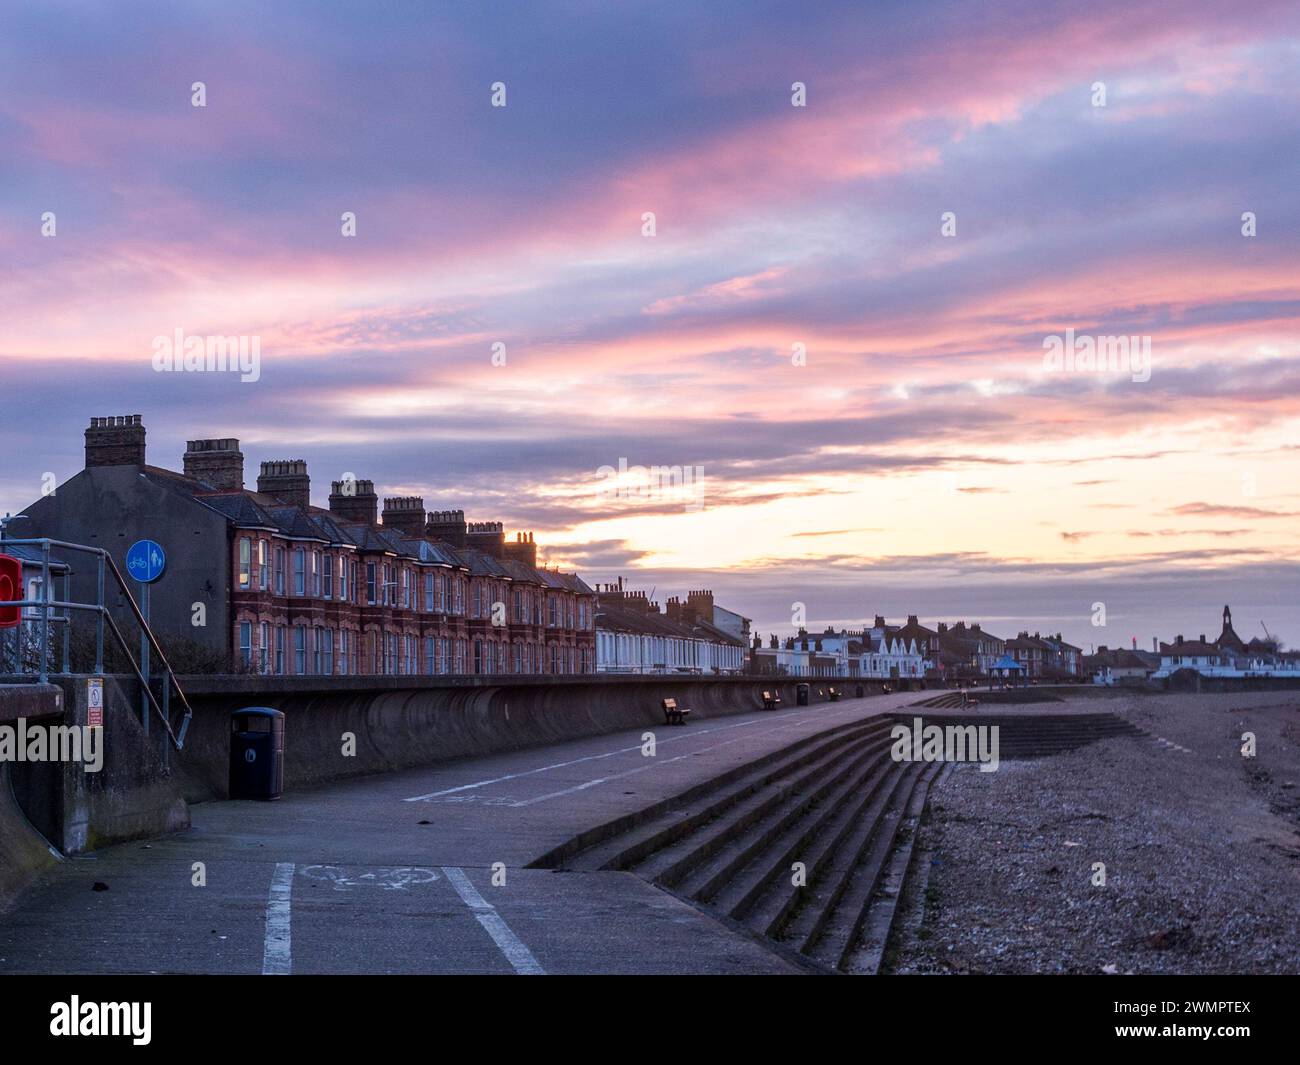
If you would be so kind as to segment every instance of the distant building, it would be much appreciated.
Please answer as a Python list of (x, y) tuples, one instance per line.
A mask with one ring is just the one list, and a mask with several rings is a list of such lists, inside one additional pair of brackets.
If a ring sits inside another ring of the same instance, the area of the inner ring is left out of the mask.
[(1160, 665), (1152, 675), (1154, 679), (1163, 679), (1181, 670), (1192, 670), (1204, 676), (1227, 677), (1276, 677), (1300, 679), (1300, 653), (1282, 651), (1276, 640), (1254, 638), (1248, 642), (1242, 641), (1233, 628), (1230, 608), (1224, 605), (1221, 635), (1211, 644), (1203, 633), (1196, 641), (1186, 640), (1180, 635), (1171, 643), (1160, 643)]
[(1095, 684), (1107, 686), (1141, 686), (1160, 666), (1160, 657), (1150, 652), (1142, 652), (1135, 649), (1109, 649), (1104, 645), (1097, 648), (1096, 654), (1085, 656), (1081, 659), (1081, 676)]
[(1006, 641), (1005, 652), (1025, 670), (1025, 677), (1031, 680), (1042, 679), (1047, 676), (1047, 669), (1052, 656), (1052, 649), (1036, 634), (1032, 636), (1026, 631), (1022, 631), (1014, 638)]
[(628, 590), (620, 577), (619, 582), (597, 586), (596, 629), (596, 671), (604, 673), (659, 674), (739, 674), (746, 671), (749, 619), (714, 604), (712, 591), (691, 591), (685, 602), (670, 597), (666, 612), (643, 591)]
[(1042, 639), (1049, 649), (1048, 675), (1054, 679), (1071, 681), (1079, 679), (1081, 675), (1081, 661), (1083, 654), (1082, 649), (1071, 644), (1063, 639), (1062, 634), (1058, 632), (1054, 637), (1050, 634)]
[(995, 665), (1006, 652), (1007, 641), (983, 630), (979, 622), (968, 625), (963, 621), (950, 626), (944, 623), (938, 623), (938, 641), (940, 650), (939, 665), (945, 678), (974, 681), (989, 677)]
[(1165, 676), (1180, 669), (1192, 669), (1204, 673), (1213, 673), (1229, 667), (1230, 657), (1214, 644), (1207, 642), (1203, 634), (1196, 640), (1186, 640), (1181, 634), (1171, 643), (1160, 643), (1161, 664), (1156, 675)]
[(897, 627), (887, 627), (879, 617), (877, 626), (861, 630), (836, 630), (829, 628), (820, 634), (810, 635), (804, 630), (780, 643), (774, 634), (766, 649), (756, 640), (752, 653), (757, 671), (795, 676), (884, 679), (920, 678), (925, 674), (924, 661), (915, 644), (899, 636)]
[[(712, 625), (748, 646), (751, 636), (751, 620), (735, 612), (714, 603), (712, 607)], [(690, 604), (692, 595), (708, 595), (711, 603), (712, 592), (707, 593), (688, 593), (688, 604)]]
[(898, 631), (879, 636), (868, 636), (860, 656), (861, 667), (858, 675), (875, 679), (906, 679), (924, 677), (926, 670), (925, 661), (914, 640), (908, 640)]
[[(941, 646), (939, 633), (920, 624), (916, 615), (908, 615), (905, 624), (894, 631), (895, 635), (902, 639), (906, 645), (915, 645), (923, 660), (926, 675), (941, 676)], [(877, 616), (877, 620), (883, 627), (883, 619)]]

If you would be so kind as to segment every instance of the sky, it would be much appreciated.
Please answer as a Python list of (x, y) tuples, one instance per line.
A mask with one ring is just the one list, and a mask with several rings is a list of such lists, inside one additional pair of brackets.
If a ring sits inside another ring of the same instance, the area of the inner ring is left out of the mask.
[[(0, 513), (20, 509), (83, 466), (82, 433), (92, 416), (142, 414), (152, 463), (177, 470), (188, 438), (239, 437), (250, 488), (261, 460), (306, 458), (317, 504), (345, 473), (374, 480), (377, 490), (535, 533), (543, 558), (600, 583), (618, 576), (661, 599), (704, 586), (766, 634), (859, 623), (874, 616), (980, 620), (997, 635), (1058, 630), (1084, 648), (1217, 633), (1222, 605), (1231, 602), (1239, 634), (1300, 637), (1300, 5), (1277, 2), (708, 3), (556, 2), (18, 4), (0, 0), (0, 375), (10, 407), (0, 426)], [(157, 340), (182, 334), (258, 338), (258, 374), (157, 371)], [(1079, 352), (1100, 337), (1122, 337), (1150, 363), (1050, 361), (1057, 337)], [(642, 483), (636, 468), (681, 468), (683, 483)]]

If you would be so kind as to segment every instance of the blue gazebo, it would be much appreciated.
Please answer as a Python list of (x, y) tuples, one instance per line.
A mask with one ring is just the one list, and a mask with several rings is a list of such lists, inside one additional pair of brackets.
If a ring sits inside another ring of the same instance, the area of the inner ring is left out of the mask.
[(1023, 683), (1027, 681), (1027, 671), (1025, 666), (1005, 653), (989, 667), (990, 688), (994, 678), (1000, 677), (1009, 682), (1019, 681)]

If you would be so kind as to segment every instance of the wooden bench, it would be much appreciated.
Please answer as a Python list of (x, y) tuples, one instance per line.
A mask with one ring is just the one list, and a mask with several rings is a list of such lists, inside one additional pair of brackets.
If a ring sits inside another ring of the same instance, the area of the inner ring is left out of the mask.
[(778, 693), (774, 691), (764, 691), (762, 695), (764, 710), (775, 710), (781, 703), (781, 699)]
[(664, 698), (662, 703), (666, 724), (671, 725), (682, 725), (686, 724), (687, 715), (691, 713), (690, 709), (678, 707), (677, 702), (674, 698)]
[(837, 688), (832, 687), (827, 690), (827, 694), (829, 701), (833, 702), (838, 701), (840, 694)]

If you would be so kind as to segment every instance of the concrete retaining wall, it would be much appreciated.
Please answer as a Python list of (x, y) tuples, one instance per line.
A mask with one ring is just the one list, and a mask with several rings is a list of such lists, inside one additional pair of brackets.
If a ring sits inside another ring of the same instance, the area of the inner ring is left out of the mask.
[[(133, 839), (150, 838), (188, 827), (189, 815), (183, 792), (169, 759), (164, 732), (156, 725), (147, 737), (138, 720), (138, 684), (107, 676), (104, 680), (103, 764), (99, 771), (89, 772), (84, 762), (17, 762), (4, 767), (4, 780), (0, 784), (0, 803), (12, 803), (12, 812), (42, 840), (41, 849), (48, 856), (46, 840), (66, 856)], [(31, 701), (40, 692), (53, 693), (58, 713), (46, 715), (40, 724), (84, 727), (88, 718), (86, 677), (63, 679), (48, 686), (14, 685), (9, 690), (23, 694), (29, 705), (12, 709), (13, 720), (22, 715), (32, 722), (37, 707)], [(7, 830), (0, 839), (0, 867), (7, 866), (20, 837)]]
[[(15, 767), (7, 762), (0, 762), (0, 913), (4, 910), (24, 887), (58, 859), (46, 840), (29, 821), (14, 795), (12, 771)], [(57, 725), (64, 715), (62, 690), (52, 685), (0, 685), (0, 725), (15, 726), (19, 718)]]
[[(174, 762), (177, 757), (156, 718), (146, 736), (138, 717), (138, 683), (107, 676), (104, 688), (105, 721), (104, 762), (101, 771), (88, 774), (80, 764), (62, 765), (62, 809), (57, 843), (65, 855), (82, 853), (114, 843), (154, 837), (190, 827), (188, 808)], [(69, 724), (85, 725), (87, 718), (87, 688), (84, 678), (65, 682)]]
[[(762, 709), (762, 691), (777, 689), (785, 707), (795, 706), (797, 679), (710, 677), (624, 676), (558, 680), (551, 678), (382, 678), (379, 689), (374, 678), (186, 677), (181, 682), (195, 711), (185, 750), (179, 757), (190, 802), (227, 796), (230, 714), (241, 707), (263, 704), (286, 713), (285, 788), (424, 765), (455, 758), (529, 747), (644, 726), (664, 726), (660, 700), (670, 696), (693, 711), (691, 721)], [(809, 681), (811, 703), (825, 702), (831, 685), (851, 697), (859, 681)], [(355, 736), (355, 756), (346, 756), (342, 749), (348, 732)], [(880, 692), (880, 683), (862, 682), (867, 693)]]

